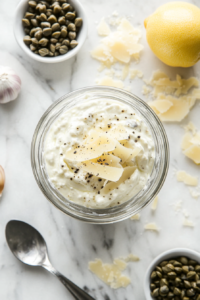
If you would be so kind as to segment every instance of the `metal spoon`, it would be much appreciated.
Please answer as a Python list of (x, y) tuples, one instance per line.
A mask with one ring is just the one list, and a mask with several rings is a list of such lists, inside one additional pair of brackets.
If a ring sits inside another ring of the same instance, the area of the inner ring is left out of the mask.
[(11, 251), (15, 256), (17, 258), (22, 262), (29, 265), (34, 266), (40, 266), (44, 268), (50, 272), (58, 278), (71, 293), (75, 298), (77, 300), (96, 300), (93, 298), (60, 273), (54, 269), (49, 260), (48, 255), (46, 243), (44, 239), (40, 233), (34, 228), (28, 224), (24, 222), (15, 220), (12, 220), (7, 223), (6, 230), (6, 239), (9, 247)]

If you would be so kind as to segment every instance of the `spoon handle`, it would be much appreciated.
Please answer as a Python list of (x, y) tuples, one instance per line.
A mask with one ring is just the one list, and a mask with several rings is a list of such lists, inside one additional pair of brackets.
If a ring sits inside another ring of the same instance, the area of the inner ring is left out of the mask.
[(45, 265), (47, 264), (43, 265), (44, 268), (57, 277), (70, 292), (74, 297), (77, 300), (96, 300), (88, 294), (83, 290), (76, 285), (64, 276), (55, 269), (54, 268), (51, 264)]

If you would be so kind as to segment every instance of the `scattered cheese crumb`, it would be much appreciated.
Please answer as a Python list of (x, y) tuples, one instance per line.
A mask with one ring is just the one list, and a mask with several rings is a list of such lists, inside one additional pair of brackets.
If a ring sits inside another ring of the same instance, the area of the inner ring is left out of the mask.
[(108, 36), (110, 33), (110, 29), (106, 22), (105, 23), (104, 17), (100, 22), (97, 28), (98, 34), (101, 36)]
[(183, 226), (188, 227), (194, 227), (194, 223), (191, 221), (185, 218), (185, 220), (183, 222)]
[(184, 154), (189, 158), (195, 162), (196, 164), (200, 164), (200, 130), (198, 133), (196, 128), (196, 131), (195, 128), (194, 124), (190, 123), (185, 127), (186, 129), (186, 131), (184, 136), (183, 137), (181, 146)]
[(179, 182), (183, 182), (187, 185), (193, 186), (197, 186), (198, 184), (198, 180), (197, 178), (190, 175), (184, 171), (177, 171), (177, 174), (176, 175), (177, 179)]
[(126, 262), (136, 262), (140, 260), (141, 259), (137, 256), (132, 254), (129, 254), (125, 259)]
[(192, 197), (196, 199), (200, 196), (200, 192), (197, 191), (197, 190), (190, 188), (189, 187), (189, 191)]
[(146, 230), (158, 231), (156, 232), (160, 231), (159, 230), (156, 224), (154, 223), (149, 223), (145, 225), (144, 228)]
[(144, 85), (143, 84), (142, 91), (143, 96), (144, 95), (148, 95), (151, 91), (151, 90), (148, 86)]
[[(182, 79), (179, 74), (176, 76), (176, 80), (171, 80), (165, 73), (160, 71), (156, 71), (150, 80), (144, 80), (145, 83), (152, 88), (154, 100), (148, 103), (162, 121), (173, 122), (175, 121), (178, 122), (182, 121), (188, 114), (191, 109), (195, 104), (196, 100), (200, 100), (200, 95), (199, 82), (197, 78), (193, 77), (187, 79)], [(143, 93), (145, 94), (146, 85), (143, 88)]]
[(126, 269), (127, 265), (127, 263), (125, 261), (118, 258), (119, 259), (115, 259), (114, 262), (114, 263), (119, 269), (120, 270), (122, 271)]
[[(89, 269), (100, 279), (112, 288), (115, 289), (128, 286), (130, 283), (130, 278), (124, 275), (122, 275), (121, 271), (118, 265), (114, 263), (115, 264), (103, 264), (101, 260), (99, 259), (97, 259), (94, 261), (89, 262)], [(118, 262), (119, 264), (119, 259)]]
[(134, 215), (129, 219), (134, 220), (139, 220), (140, 218), (140, 214), (139, 213)]
[(111, 14), (116, 17), (119, 15), (117, 11), (115, 11)]
[(99, 85), (110, 86), (119, 88), (123, 88), (124, 86), (123, 82), (120, 80), (113, 80), (111, 77), (107, 76), (97, 81), (98, 86)]
[(151, 209), (154, 211), (156, 210), (158, 202), (158, 196), (156, 196), (152, 203)]
[(135, 69), (131, 69), (130, 72), (130, 79), (134, 79), (137, 75), (137, 77), (142, 78), (143, 76), (143, 72), (139, 70)]

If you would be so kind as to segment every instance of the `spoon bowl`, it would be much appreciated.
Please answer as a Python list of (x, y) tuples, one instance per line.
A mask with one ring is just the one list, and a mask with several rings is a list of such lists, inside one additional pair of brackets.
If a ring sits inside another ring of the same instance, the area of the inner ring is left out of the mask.
[(29, 265), (34, 266), (42, 265), (45, 261), (47, 257), (47, 249), (45, 241), (42, 236), (38, 231), (28, 224), (21, 221), (13, 220), (8, 222), (6, 228), (6, 239), (11, 251), (15, 256), (17, 258), (22, 262)]

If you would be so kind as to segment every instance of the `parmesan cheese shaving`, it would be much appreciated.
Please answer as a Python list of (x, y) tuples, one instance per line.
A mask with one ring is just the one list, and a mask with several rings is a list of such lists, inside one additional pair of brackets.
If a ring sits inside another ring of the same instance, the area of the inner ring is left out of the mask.
[(194, 227), (194, 223), (191, 221), (185, 218), (183, 222), (183, 226), (188, 227), (192, 227), (193, 228)]
[(154, 223), (149, 223), (145, 225), (144, 228), (146, 230), (157, 231), (158, 233), (159, 230), (156, 224)]
[[(160, 71), (156, 71), (150, 80), (144, 80), (148, 86), (150, 86), (152, 89), (154, 100), (149, 102), (150, 107), (151, 107), (163, 122), (179, 122), (183, 120), (187, 116), (191, 109), (195, 104), (196, 100), (200, 100), (200, 95), (199, 82), (197, 78), (193, 77), (186, 79), (182, 79), (179, 74), (176, 76), (176, 80), (171, 80), (165, 73)], [(147, 87), (146, 85), (144, 89), (144, 94), (146, 93), (145, 90)]]
[(190, 175), (184, 171), (178, 171), (176, 175), (177, 176), (177, 180), (180, 182), (184, 182), (187, 185), (193, 186), (197, 186), (198, 184), (198, 180), (197, 178)]
[(126, 269), (127, 265), (127, 263), (125, 261), (118, 258), (114, 260), (114, 265), (116, 265), (120, 271), (122, 271)]
[(98, 34), (101, 36), (108, 36), (110, 33), (110, 29), (108, 25), (105, 21), (104, 18), (100, 21), (100, 22), (97, 28)]
[(139, 220), (140, 218), (140, 214), (138, 214), (140, 213), (136, 214), (130, 217), (131, 220)]
[(114, 182), (107, 183), (105, 187), (101, 190), (101, 193), (106, 194), (112, 190), (117, 188), (120, 184), (126, 181), (133, 173), (136, 169), (135, 167), (127, 167), (123, 169), (123, 172), (120, 178), (117, 182), (113, 183)]
[(78, 163), (78, 168), (79, 166), (82, 170), (86, 172), (110, 181), (118, 182), (121, 177), (123, 173), (123, 169), (121, 165), (120, 169), (119, 167), (112, 167), (104, 165), (101, 165), (97, 163), (93, 163), (92, 161), (86, 161), (82, 163)]
[(155, 211), (157, 207), (158, 201), (158, 196), (156, 196), (152, 203), (151, 208), (154, 212)]
[(134, 255), (132, 253), (128, 255), (125, 259), (126, 262), (136, 262), (140, 260), (140, 258), (138, 256)]
[(183, 138), (181, 146), (185, 155), (186, 156), (192, 160), (197, 164), (200, 164), (200, 132), (197, 132), (197, 130), (194, 125), (195, 124), (189, 123), (185, 128), (186, 132)]
[(118, 88), (123, 88), (124, 86), (123, 82), (120, 80), (115, 80), (108, 76), (106, 76), (102, 78), (98, 80), (97, 79), (97, 84), (99, 85), (106, 86), (110, 86)]
[(101, 280), (112, 288), (115, 289), (128, 286), (130, 283), (130, 278), (129, 278), (121, 273), (121, 268), (120, 270), (119, 265), (121, 266), (118, 259), (118, 262), (114, 264), (103, 264), (101, 260), (99, 259), (97, 259), (94, 261), (89, 262), (89, 269)]
[(72, 149), (66, 152), (65, 157), (66, 160), (70, 160), (79, 162), (93, 159), (98, 157), (102, 155), (102, 153), (111, 151), (115, 149), (117, 141), (109, 137), (104, 134), (101, 135), (101, 136), (97, 138), (94, 142), (88, 144), (84, 144), (78, 147), (79, 148)]

